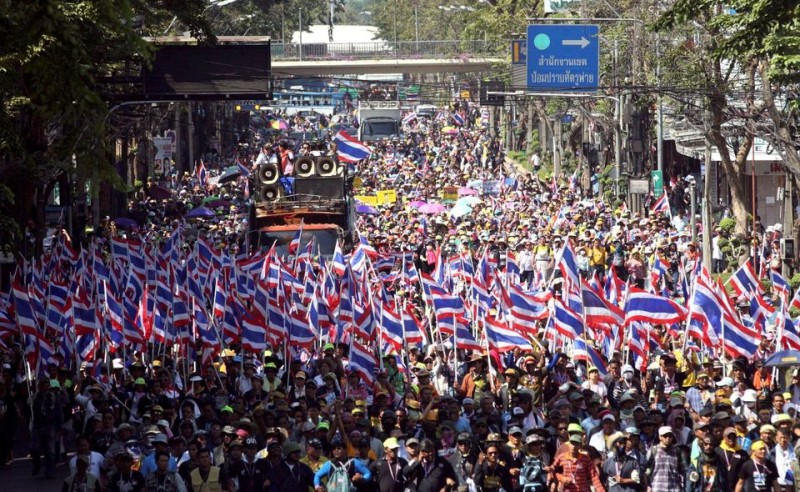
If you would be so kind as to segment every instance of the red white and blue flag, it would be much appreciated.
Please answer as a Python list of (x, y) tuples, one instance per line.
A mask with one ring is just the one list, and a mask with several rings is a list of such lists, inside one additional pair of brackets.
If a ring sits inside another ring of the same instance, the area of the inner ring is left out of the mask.
[(656, 324), (672, 324), (682, 321), (686, 316), (686, 310), (674, 301), (670, 299), (635, 288), (631, 287), (629, 293), (625, 307), (626, 317), (626, 325), (634, 321), (639, 321)]
[(650, 209), (651, 213), (654, 214), (660, 213), (668, 217), (672, 218), (671, 210), (669, 202), (668, 197), (665, 190), (663, 195), (658, 199), (654, 202)]
[(572, 357), (575, 360), (582, 360), (588, 363), (589, 365), (597, 368), (601, 376), (604, 376), (608, 373), (606, 364), (603, 358), (597, 350), (596, 350), (583, 339), (582, 338), (574, 339)]
[(366, 145), (343, 131), (339, 131), (335, 137), (338, 159), (341, 161), (350, 163), (360, 161), (369, 158), (373, 151)]

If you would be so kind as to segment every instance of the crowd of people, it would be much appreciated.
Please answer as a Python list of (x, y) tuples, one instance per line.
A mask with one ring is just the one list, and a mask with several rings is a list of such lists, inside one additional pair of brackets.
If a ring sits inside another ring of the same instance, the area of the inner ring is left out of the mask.
[[(571, 339), (548, 335), (547, 318), (526, 334), (530, 347), (500, 350), (480, 337), (485, 326), (474, 313), (467, 322), (480, 345), (468, 348), (436, 326), (441, 322), (411, 270), (448, 281), (449, 291), (469, 304), (481, 263), (489, 267), (497, 290), (515, 283), (527, 291), (557, 295), (564, 281), (559, 263), (565, 244), (575, 249), (578, 273), (603, 293), (603, 284), (638, 286), (688, 305), (687, 290), (700, 260), (684, 209), (657, 214), (605, 203), (597, 190), (582, 190), (575, 180), (531, 174), (508, 162), (494, 130), (482, 123), (479, 108), (467, 107), (463, 124), (443, 133), (448, 122), (423, 121), (406, 138), (376, 143), (372, 157), (359, 163), (360, 195), (395, 189), (400, 201), (359, 216), (357, 229), (376, 258), (392, 258), (391, 267), (368, 279), (362, 295), (372, 292), (398, 311), (410, 304), (425, 333), (423, 340), (388, 349), (377, 326), (370, 340), (332, 313), (333, 329), (316, 331), (316, 342), (301, 348), (275, 344), (255, 353), (236, 343), (208, 355), (196, 339), (184, 353), (152, 341), (138, 350), (98, 348), (91, 361), (57, 353), (49, 363), (32, 366), (24, 342), (15, 346), (7, 336), (0, 371), (0, 467), (12, 466), (14, 440), (30, 442), (34, 476), (55, 477), (62, 462), (69, 469), (62, 491), (415, 492), (670, 491), (800, 491), (800, 466), (794, 446), (800, 442), (800, 373), (769, 368), (765, 360), (783, 345), (774, 314), (760, 321), (758, 349), (748, 357), (735, 357), (717, 347), (688, 344), (686, 327), (652, 325), (645, 358), (635, 359), (624, 325), (608, 332), (593, 326), (587, 339), (601, 359), (581, 357)], [(132, 224), (106, 219), (96, 235), (109, 252), (114, 238), (138, 239), (155, 244), (168, 241), (177, 225), (183, 224), (183, 242), (175, 254), (185, 260), (197, 236), (234, 258), (244, 252), (249, 185), (245, 177), (214, 185), (218, 171), (210, 167), (206, 183), (195, 173), (172, 177), (169, 184), (148, 183), (130, 202)], [(444, 203), (446, 188), (475, 198), (464, 212), (423, 213), (422, 203)], [(752, 291), (735, 298), (742, 322), (751, 321), (751, 302), (780, 306), (780, 293)], [(290, 161), (307, 150), (289, 147), (279, 137), (266, 141), (269, 155)], [(352, 350), (353, 338), (370, 348), (376, 364), (366, 375)], [(215, 214), (186, 221), (185, 213), (204, 204)], [(499, 296), (491, 304), (492, 316), (507, 308)], [(160, 185), (170, 196), (156, 199), (149, 190)], [(315, 263), (314, 269), (322, 279), (326, 268)], [(205, 307), (213, 318), (214, 298)]]

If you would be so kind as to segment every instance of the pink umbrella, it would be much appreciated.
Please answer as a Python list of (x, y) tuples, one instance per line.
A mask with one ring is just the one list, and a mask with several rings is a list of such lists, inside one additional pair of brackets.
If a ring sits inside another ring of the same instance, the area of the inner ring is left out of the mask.
[(437, 203), (428, 203), (418, 208), (420, 213), (433, 215), (443, 213), (447, 211), (447, 209), (444, 205)]
[(472, 188), (468, 187), (460, 187), (458, 190), (458, 195), (459, 197), (466, 196), (473, 196), (478, 194), (478, 191)]
[(419, 208), (428, 203), (426, 202), (421, 200), (418, 200), (414, 201), (410, 201), (408, 205), (413, 208)]

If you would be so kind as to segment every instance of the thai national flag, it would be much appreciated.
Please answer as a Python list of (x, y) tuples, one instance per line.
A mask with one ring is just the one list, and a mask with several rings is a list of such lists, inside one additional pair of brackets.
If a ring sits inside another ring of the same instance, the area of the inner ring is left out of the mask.
[(353, 341), (351, 345), (350, 356), (349, 361), (350, 365), (350, 369), (358, 373), (365, 382), (371, 382), (374, 378), (374, 372), (378, 365), (378, 361), (370, 349), (362, 345), (357, 342)]
[(338, 239), (337, 240), (333, 257), (333, 270), (338, 277), (343, 277), (345, 273), (346, 267), (344, 256), (342, 250), (341, 245)]
[(404, 125), (409, 125), (409, 124), (417, 119), (417, 115), (415, 111), (413, 111), (409, 113), (403, 118), (402, 123)]
[(720, 344), (720, 338), (722, 329), (724, 312), (722, 303), (714, 291), (702, 278), (698, 278), (698, 280), (695, 284), (693, 293), (690, 304), (690, 308), (692, 319), (689, 323), (693, 326), (698, 320), (701, 324), (702, 328), (702, 339), (707, 346), (717, 348)]
[(653, 204), (650, 209), (651, 213), (654, 214), (661, 213), (671, 218), (671, 210), (667, 195), (665, 190), (664, 195), (657, 200)]
[(195, 178), (200, 186), (204, 187), (204, 188), (208, 186), (208, 178), (206, 169), (202, 160), (200, 160), (199, 163), (196, 163), (195, 170)]
[(582, 338), (574, 339), (572, 357), (575, 360), (581, 360), (585, 361), (592, 366), (597, 368), (602, 377), (607, 374), (607, 367), (605, 362), (600, 354)]
[(411, 304), (407, 304), (404, 310), (402, 310), (400, 314), (402, 319), (404, 332), (404, 338), (406, 342), (411, 344), (416, 343), (428, 343), (426, 335), (422, 328), (420, 321), (414, 312), (414, 309)]
[(796, 308), (796, 309), (800, 310), (800, 288), (798, 288), (790, 304), (790, 308)]
[(335, 137), (335, 140), (337, 148), (337, 155), (339, 160), (345, 162), (357, 162), (369, 158), (373, 151), (366, 145), (343, 131), (339, 131)]
[(501, 353), (511, 351), (518, 348), (524, 351), (529, 350), (533, 350), (529, 340), (507, 327), (506, 324), (498, 320), (491, 316), (486, 315), (485, 333), (490, 348), (494, 349)]
[(405, 344), (403, 324), (400, 315), (391, 309), (389, 305), (383, 305), (382, 310), (381, 322), (382, 328), (382, 338), (393, 346), (398, 350), (402, 350)]
[(589, 285), (586, 281), (582, 280), (582, 297), (584, 309), (584, 316), (587, 324), (595, 326), (601, 324), (609, 324), (621, 326), (624, 322), (625, 314), (621, 309), (615, 306), (601, 295)]
[(730, 278), (729, 282), (738, 295), (746, 295), (748, 298), (754, 294), (759, 295), (763, 294), (763, 287), (758, 279), (751, 261), (749, 258), (748, 260), (739, 267)]
[(288, 247), (288, 253), (291, 255), (296, 255), (300, 247), (302, 234), (303, 230), (303, 222), (301, 221), (300, 227), (296, 232), (293, 238)]
[(452, 117), (453, 123), (457, 126), (463, 126), (465, 122), (465, 119), (462, 113), (457, 112), (452, 115)]
[[(538, 322), (547, 318), (549, 314), (547, 307), (547, 303), (550, 297), (549, 293), (545, 294), (526, 292), (518, 285), (513, 283), (509, 285), (507, 293), (507, 300), (503, 301), (510, 306), (509, 311), (509, 316), (512, 328), (521, 333), (527, 333), (535, 335), (538, 330)], [(498, 289), (503, 287), (498, 283)]]
[(788, 299), (791, 292), (791, 287), (784, 277), (778, 273), (771, 269), (769, 269), (769, 277), (774, 289), (780, 294), (782, 299)]
[(648, 293), (642, 290), (631, 287), (625, 308), (626, 316), (626, 324), (635, 321), (649, 322), (655, 324), (670, 324), (682, 321), (686, 316), (686, 310), (678, 304), (670, 299), (657, 295)]
[(236, 161), (236, 165), (238, 169), (242, 176), (250, 176), (251, 172), (250, 171), (245, 164), (241, 162), (241, 160), (237, 158)]
[(359, 245), (357, 249), (362, 250), (366, 255), (368, 257), (372, 260), (376, 260), (378, 256), (377, 250), (368, 242), (366, 237), (358, 231), (359, 241)]
[(647, 368), (648, 354), (648, 345), (642, 339), (642, 333), (641, 324), (636, 322), (631, 325), (630, 330), (629, 348), (630, 352), (634, 354), (635, 367), (644, 372)]
[(796, 324), (792, 322), (788, 312), (784, 308), (776, 319), (776, 327), (780, 330), (782, 330), (781, 343), (784, 349), (789, 349), (800, 350), (800, 335)]
[(472, 335), (467, 326), (460, 324), (456, 327), (454, 336), (455, 342), (456, 349), (480, 351), (484, 348)]
[(584, 331), (584, 323), (580, 316), (569, 308), (559, 299), (555, 299), (554, 322), (554, 327), (558, 333), (560, 333), (573, 341), (583, 335)]
[(239, 317), (241, 333), (241, 342), (243, 348), (255, 353), (260, 353), (267, 348), (266, 339), (266, 327), (263, 319), (261, 319), (256, 315), (248, 310), (236, 299), (233, 304), (236, 315)]
[(754, 329), (759, 333), (763, 333), (765, 323), (775, 312), (775, 308), (771, 306), (764, 300), (762, 296), (754, 296), (750, 302), (750, 319), (752, 320)]
[(106, 301), (105, 301), (108, 329), (108, 337), (109, 345), (115, 349), (124, 344), (125, 339), (123, 331), (124, 327), (124, 319), (122, 307), (111, 294), (110, 296), (106, 290)]

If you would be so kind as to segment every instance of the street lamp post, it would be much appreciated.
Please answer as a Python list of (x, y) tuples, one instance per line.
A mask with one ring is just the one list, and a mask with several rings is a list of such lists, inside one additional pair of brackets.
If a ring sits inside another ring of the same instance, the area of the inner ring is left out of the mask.
[(692, 178), (689, 183), (690, 187), (690, 211), (691, 215), (690, 220), (690, 226), (691, 236), (692, 242), (696, 244), (697, 237), (696, 222), (696, 182), (692, 176)]

